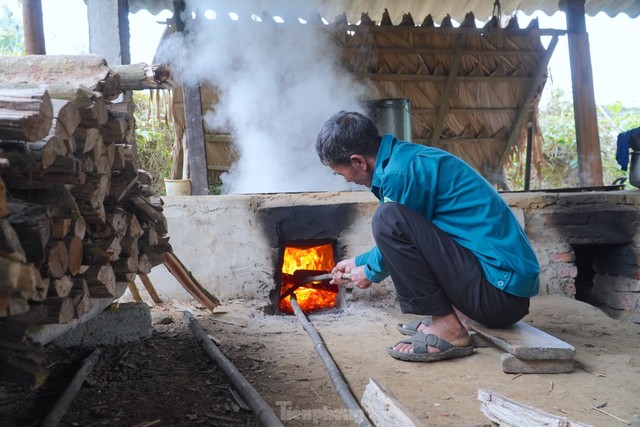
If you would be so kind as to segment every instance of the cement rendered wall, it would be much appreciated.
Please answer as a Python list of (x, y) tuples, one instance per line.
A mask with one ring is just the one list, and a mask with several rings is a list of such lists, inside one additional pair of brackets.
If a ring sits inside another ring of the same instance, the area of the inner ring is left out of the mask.
[[(273, 274), (277, 263), (278, 249), (273, 236), (277, 231), (265, 226), (264, 213), (274, 208), (351, 204), (355, 217), (339, 234), (342, 257), (350, 257), (367, 250), (373, 245), (370, 229), (370, 219), (379, 202), (367, 191), (333, 193), (309, 193), (170, 197), (164, 198), (164, 212), (168, 221), (170, 240), (176, 254), (201, 284), (220, 299), (251, 298), (268, 300), (269, 293), (275, 287)], [(555, 193), (502, 193), (503, 197), (511, 207), (530, 239), (541, 265), (541, 294), (558, 294), (575, 297), (575, 279), (578, 273), (572, 244), (615, 244), (640, 255), (640, 242), (635, 232), (640, 224), (637, 207), (640, 202), (640, 191), (616, 191), (611, 192)], [(600, 294), (603, 303), (614, 301), (612, 310), (640, 311), (638, 272), (639, 255), (633, 255), (623, 261), (629, 265), (623, 269), (616, 267), (596, 267), (594, 294)], [(192, 300), (163, 266), (157, 266), (149, 276), (163, 299)], [(389, 295), (394, 290), (389, 280), (369, 291), (357, 294), (363, 296)], [(618, 283), (625, 295), (609, 295), (615, 290), (607, 288), (609, 283)]]
[[(162, 198), (165, 204), (163, 209), (168, 222), (170, 241), (174, 252), (202, 285), (223, 301), (236, 298), (252, 298), (268, 300), (269, 293), (275, 286), (273, 274), (278, 260), (278, 248), (273, 243), (272, 231), (265, 228), (263, 214), (270, 209), (287, 207), (335, 205), (343, 204), (352, 205), (358, 219), (340, 233), (341, 251), (343, 257), (354, 256), (371, 248), (373, 244), (370, 229), (370, 218), (379, 203), (368, 190), (336, 193), (295, 193), (219, 196), (191, 196)], [(148, 276), (164, 300), (191, 301), (190, 297), (163, 266), (156, 266)], [(388, 283), (382, 291), (386, 293), (390, 289)], [(315, 239), (323, 236), (308, 236)]]

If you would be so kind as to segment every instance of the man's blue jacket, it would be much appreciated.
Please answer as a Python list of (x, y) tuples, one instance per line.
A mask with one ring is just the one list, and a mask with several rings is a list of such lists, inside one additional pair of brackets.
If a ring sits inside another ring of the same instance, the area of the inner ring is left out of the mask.
[[(393, 201), (402, 204), (421, 214), (460, 244), (473, 252), (477, 258), (488, 281), (496, 287), (516, 296), (531, 297), (539, 292), (539, 264), (529, 241), (510, 208), (495, 189), (477, 172), (462, 160), (445, 151), (435, 148), (397, 140), (393, 135), (387, 134), (382, 139), (376, 160), (371, 190), (381, 203)], [(369, 251), (356, 257), (356, 266), (364, 265), (367, 278), (373, 282), (379, 282), (389, 275), (380, 252), (375, 246)]]

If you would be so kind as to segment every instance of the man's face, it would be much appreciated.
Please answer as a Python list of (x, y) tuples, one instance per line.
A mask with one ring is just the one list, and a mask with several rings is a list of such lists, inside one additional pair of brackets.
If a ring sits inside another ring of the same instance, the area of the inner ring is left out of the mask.
[(333, 171), (335, 173), (343, 177), (346, 182), (352, 182), (356, 184), (363, 185), (370, 188), (371, 186), (373, 174), (373, 169), (372, 165), (369, 165), (367, 161), (363, 156), (357, 155), (352, 155), (351, 162), (349, 165), (334, 165), (330, 164), (328, 165)]

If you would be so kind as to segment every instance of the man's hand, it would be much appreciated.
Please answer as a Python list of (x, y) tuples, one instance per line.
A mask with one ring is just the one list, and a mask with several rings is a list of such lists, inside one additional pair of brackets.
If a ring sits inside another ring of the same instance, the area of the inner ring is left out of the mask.
[[(355, 258), (351, 258), (349, 259), (340, 261), (332, 270), (331, 272), (334, 276), (330, 283), (333, 284), (341, 284), (350, 281), (357, 287), (363, 289), (370, 287), (372, 283), (366, 276), (364, 270), (364, 266), (355, 266)], [(348, 280), (342, 279), (342, 273), (349, 273), (352, 279)]]

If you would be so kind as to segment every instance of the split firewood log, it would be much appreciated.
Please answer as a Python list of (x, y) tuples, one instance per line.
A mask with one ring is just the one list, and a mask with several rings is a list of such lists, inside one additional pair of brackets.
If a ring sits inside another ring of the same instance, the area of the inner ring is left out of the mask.
[(166, 219), (163, 214), (161, 209), (154, 206), (152, 202), (140, 195), (132, 195), (123, 201), (126, 207), (134, 212), (141, 223), (148, 224), (153, 224), (157, 231), (162, 234), (166, 233), (168, 229)]
[(136, 171), (127, 168), (120, 170), (112, 170), (112, 177), (110, 194), (109, 195), (113, 202), (118, 203), (124, 200), (132, 190), (136, 188), (138, 184), (138, 175)]
[(113, 261), (117, 261), (121, 252), (120, 240), (116, 234), (106, 238), (93, 241), (83, 241), (83, 264), (87, 265), (90, 264), (104, 264)]
[(0, 146), (3, 150), (5, 158), (7, 158), (12, 168), (18, 168), (36, 171), (46, 169), (53, 165), (59, 156), (69, 156), (68, 147), (64, 140), (54, 135), (46, 135), (42, 140), (34, 142), (12, 141), (0, 141)]
[(67, 247), (62, 240), (51, 240), (46, 247), (46, 267), (44, 276), (46, 276), (54, 279), (58, 279), (64, 276), (68, 269), (68, 252)]
[(102, 142), (102, 137), (98, 128), (80, 126), (75, 129), (74, 136), (76, 143), (76, 154), (85, 154), (90, 152), (98, 141)]
[(100, 92), (108, 99), (115, 99), (122, 92), (120, 88), (120, 75), (109, 68), (105, 59), (97, 55), (28, 55), (16, 57), (0, 57), (0, 73), (3, 77), (2, 85), (12, 85), (18, 87), (28, 85), (34, 86), (45, 85), (52, 86), (83, 85), (93, 91)]
[(129, 226), (129, 218), (124, 208), (120, 205), (112, 205), (110, 206), (105, 206), (107, 213), (107, 223), (110, 224), (113, 230), (119, 239), (124, 237), (127, 233)]
[[(0, 218), (3, 218), (9, 214), (9, 210), (7, 202), (7, 189), (4, 181), (0, 176)], [(2, 167), (2, 162), (7, 160), (3, 158), (0, 158), (0, 171)]]
[(8, 204), (11, 213), (5, 218), (11, 225), (18, 235), (26, 256), (27, 261), (37, 266), (41, 265), (45, 258), (45, 248), (50, 239), (51, 231), (49, 219), (43, 206), (14, 199), (9, 199)]
[(71, 226), (71, 218), (51, 218), (51, 239), (62, 239), (69, 233)]
[(161, 64), (151, 65), (143, 63), (138, 64), (116, 65), (110, 67), (120, 75), (120, 86), (123, 91), (131, 90), (154, 89), (168, 89), (172, 88), (174, 83), (171, 76), (171, 70), (165, 65)]
[[(45, 88), (18, 89), (0, 88), (0, 139), (9, 140), (37, 141), (45, 137), (49, 132), (52, 123), (53, 109), (50, 97)], [(0, 65), (0, 73), (5, 81), (5, 76)], [(0, 56), (0, 62), (4, 59)]]
[(77, 275), (80, 271), (82, 265), (83, 255), (83, 243), (82, 239), (77, 236), (70, 235), (63, 237), (63, 241), (67, 247), (68, 257), (68, 273), (72, 276)]
[(32, 264), (26, 264), (14, 261), (0, 256), (0, 295), (10, 296), (17, 295), (27, 300), (31, 299), (39, 292), (38, 288), (41, 278), (38, 272)]
[(116, 283), (115, 274), (111, 265), (107, 264), (102, 265), (94, 264), (89, 267), (83, 275), (83, 277), (86, 281), (91, 298), (106, 298), (115, 297), (116, 291)]
[(172, 247), (169, 241), (169, 236), (162, 236), (164, 237), (159, 237), (159, 241), (157, 245), (145, 248), (145, 254), (153, 267), (164, 263), (166, 253), (172, 252)]
[(124, 281), (122, 275), (132, 273), (137, 273), (139, 268), (138, 261), (138, 254), (134, 255), (128, 256), (123, 256), (117, 261), (113, 263), (113, 267), (116, 277), (116, 281)]
[(147, 255), (143, 253), (144, 254), (141, 254), (138, 260), (138, 273), (146, 274), (150, 273), (153, 266)]
[(139, 251), (138, 238), (136, 237), (126, 236), (120, 241), (121, 247), (121, 256), (135, 256), (137, 260), (139, 255)]
[(18, 235), (9, 222), (4, 219), (0, 219), (0, 256), (4, 257), (17, 262), (26, 263), (26, 256)]
[[(40, 189), (49, 188), (55, 185), (76, 185), (83, 184), (86, 178), (86, 174), (80, 161), (74, 158), (65, 156), (57, 156), (53, 164), (46, 169), (42, 170), (32, 156), (28, 157), (22, 156), (23, 157), (13, 158), (12, 167), (4, 173), (3, 178), (9, 188), (19, 190)], [(19, 163), (20, 161), (26, 159), (29, 163)], [(17, 159), (18, 163), (14, 161)]]
[(129, 128), (128, 124), (125, 118), (111, 118), (104, 124), (100, 126), (100, 132), (103, 138), (106, 143), (120, 143), (125, 142), (127, 133)]
[(87, 283), (85, 279), (81, 278), (73, 278), (73, 286), (68, 296), (72, 301), (78, 318), (81, 318), (91, 310), (92, 304)]
[(73, 101), (62, 99), (52, 99), (53, 115), (53, 120), (50, 134), (53, 134), (64, 140), (68, 140), (73, 137), (74, 134), (81, 121), (81, 119), (77, 104)]
[(44, 306), (46, 315), (45, 318), (40, 321), (40, 324), (65, 324), (76, 318), (76, 311), (71, 298), (67, 297), (50, 297), (39, 303), (35, 303), (33, 304)]
[(145, 248), (150, 246), (154, 246), (158, 244), (159, 238), (157, 231), (153, 227), (147, 226), (143, 227), (144, 233), (141, 237), (139, 241), (139, 245)]
[(137, 240), (144, 234), (144, 230), (141, 225), (136, 216), (131, 212), (127, 212), (128, 223), (129, 225), (126, 236), (135, 238)]
[[(31, 203), (42, 205), (45, 209), (48, 216), (52, 221), (52, 229), (51, 238), (61, 238), (69, 233), (83, 240), (86, 232), (86, 223), (78, 207), (76, 200), (67, 188), (63, 186), (52, 186), (45, 189), (25, 191), (14, 191), (15, 198)], [(61, 221), (65, 223), (70, 220), (69, 229), (62, 237), (57, 237), (63, 230), (54, 231), (53, 228), (62, 226), (55, 223)]]
[(71, 276), (66, 275), (58, 279), (53, 280), (49, 288), (48, 293), (48, 297), (67, 297), (70, 293), (73, 286), (73, 282)]
[(98, 94), (94, 96), (91, 104), (87, 106), (79, 106), (79, 112), (81, 119), (81, 125), (87, 127), (94, 127), (98, 128), (106, 124), (108, 120), (108, 111), (106, 107), (106, 102), (102, 95)]

